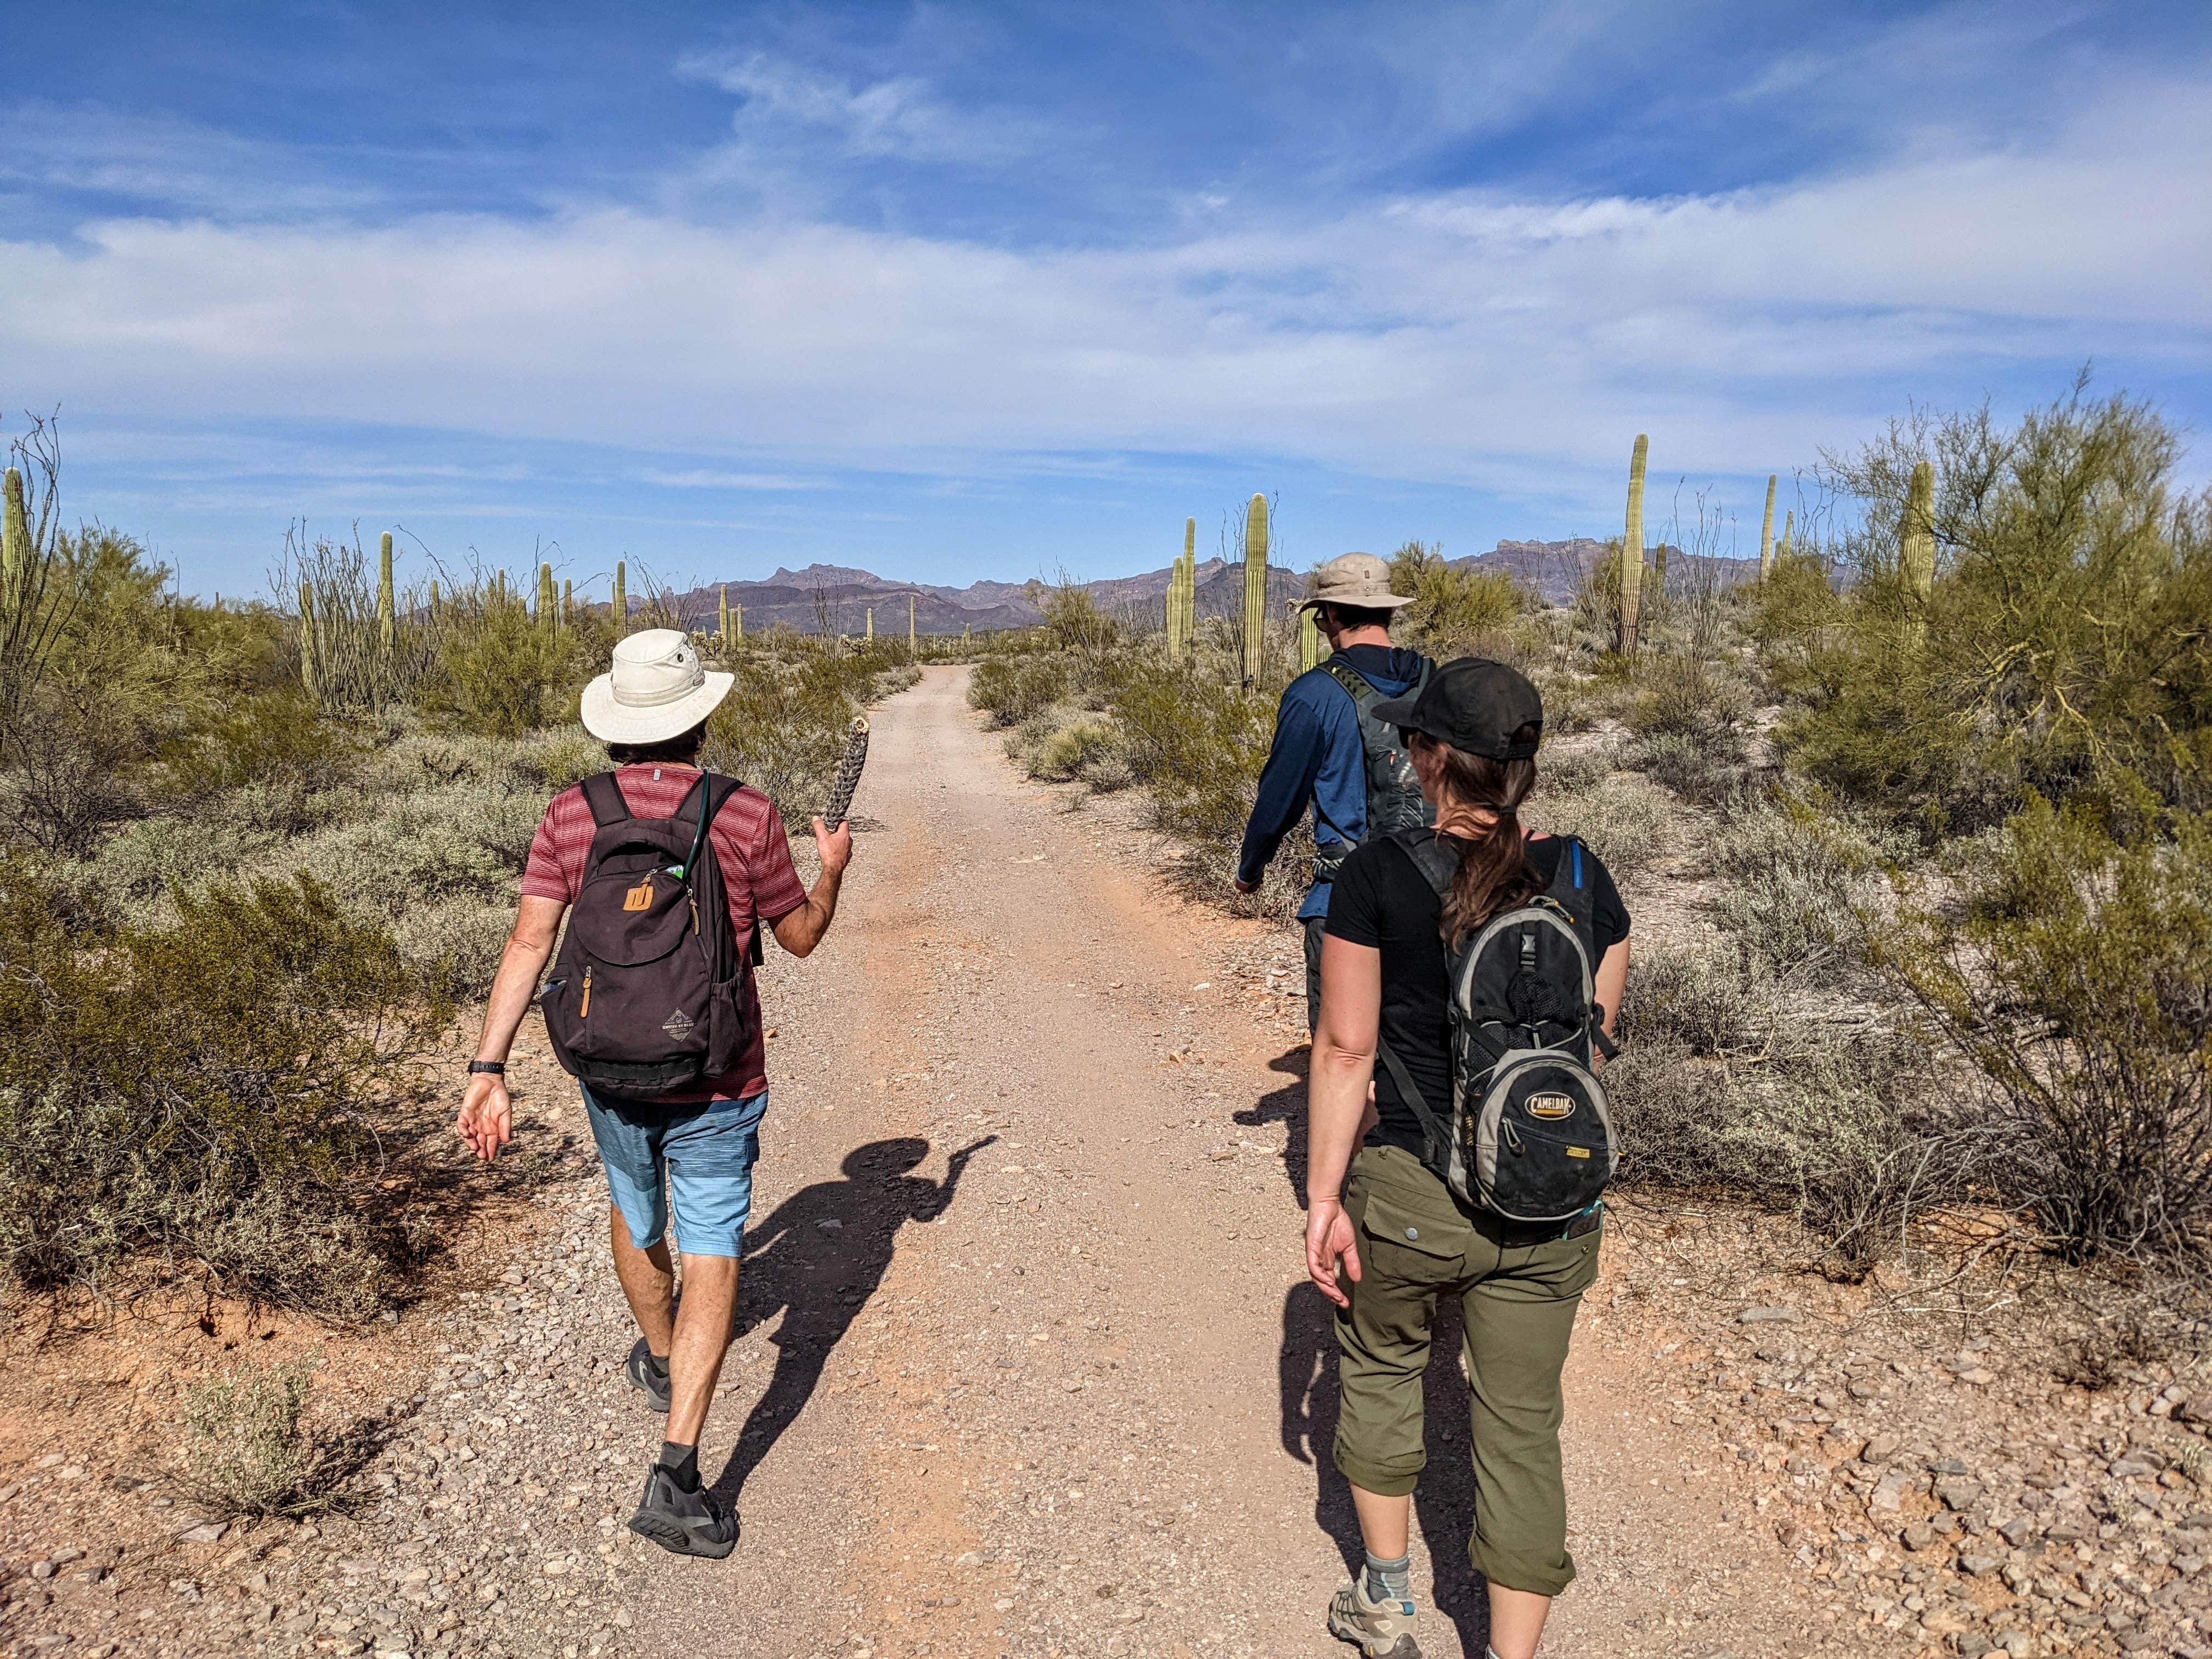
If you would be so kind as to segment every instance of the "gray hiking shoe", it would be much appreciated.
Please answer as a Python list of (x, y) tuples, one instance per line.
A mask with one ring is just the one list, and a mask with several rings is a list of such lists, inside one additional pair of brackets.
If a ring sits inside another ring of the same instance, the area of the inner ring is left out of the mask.
[(628, 1523), (630, 1530), (673, 1553), (718, 1559), (729, 1556), (740, 1531), (736, 1517), (706, 1488), (686, 1493), (657, 1462), (647, 1476), (638, 1509)]
[(656, 1377), (648, 1363), (652, 1357), (647, 1340), (641, 1336), (626, 1361), (625, 1372), (631, 1383), (646, 1395), (651, 1409), (665, 1415), (671, 1410), (672, 1384), (665, 1372)]
[(1366, 1659), (1420, 1659), (1420, 1651), (1414, 1637), (1417, 1606), (1411, 1601), (1370, 1601), (1358, 1581), (1340, 1588), (1331, 1602), (1328, 1623), (1331, 1635), (1358, 1646)]

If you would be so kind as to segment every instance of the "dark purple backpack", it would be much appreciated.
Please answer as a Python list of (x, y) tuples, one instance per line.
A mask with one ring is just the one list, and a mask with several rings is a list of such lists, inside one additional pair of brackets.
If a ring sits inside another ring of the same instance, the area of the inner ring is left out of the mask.
[(693, 1090), (737, 1066), (747, 1044), (751, 1012), (742, 994), (744, 962), (729, 913), (720, 863), (707, 831), (739, 781), (703, 772), (672, 818), (647, 820), (632, 817), (613, 774), (592, 775), (581, 786), (598, 825), (553, 973), (538, 994), (549, 1035), (562, 1066), (598, 1097), (646, 1104)]

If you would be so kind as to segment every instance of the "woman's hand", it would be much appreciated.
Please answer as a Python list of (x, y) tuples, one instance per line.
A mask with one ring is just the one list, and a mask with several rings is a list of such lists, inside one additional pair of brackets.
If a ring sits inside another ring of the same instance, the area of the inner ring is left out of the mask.
[(1307, 1267), (1312, 1281), (1329, 1300), (1340, 1307), (1349, 1308), (1349, 1299), (1339, 1284), (1339, 1269), (1355, 1284), (1363, 1277), (1354, 1231), (1340, 1199), (1310, 1200), (1306, 1237)]

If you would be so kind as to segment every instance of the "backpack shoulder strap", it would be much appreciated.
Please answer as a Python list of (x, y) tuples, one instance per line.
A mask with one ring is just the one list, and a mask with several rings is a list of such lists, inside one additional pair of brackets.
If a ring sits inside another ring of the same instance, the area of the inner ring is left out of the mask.
[(1461, 860), (1455, 848), (1443, 842), (1433, 828), (1425, 826), (1392, 832), (1387, 838), (1397, 843), (1440, 898), (1448, 896), (1457, 875)]
[(625, 821), (632, 817), (614, 774), (610, 772), (590, 775), (582, 780), (580, 787), (599, 829)]
[(1593, 858), (1577, 836), (1561, 837), (1564, 843), (1559, 863), (1547, 894), (1567, 911), (1587, 948), (1594, 943), (1594, 915), (1595, 900), (1589, 872)]
[(1339, 654), (1333, 653), (1318, 665), (1322, 671), (1342, 686), (1358, 707), (1366, 702), (1379, 700), (1380, 695), (1370, 682)]

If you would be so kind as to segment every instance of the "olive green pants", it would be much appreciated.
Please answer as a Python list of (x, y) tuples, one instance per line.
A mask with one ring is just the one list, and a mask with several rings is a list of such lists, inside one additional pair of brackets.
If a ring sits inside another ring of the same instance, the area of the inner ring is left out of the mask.
[(1364, 1271), (1360, 1280), (1340, 1279), (1352, 1304), (1335, 1316), (1340, 1351), (1340, 1411), (1334, 1454), (1336, 1466), (1353, 1485), (1382, 1496), (1410, 1495), (1425, 1463), (1424, 1378), (1438, 1297), (1457, 1296), (1463, 1310), (1477, 1512), (1468, 1552), (1475, 1570), (1502, 1587), (1554, 1596), (1576, 1576), (1565, 1544), (1565, 1506), (1559, 1438), (1563, 1413), (1562, 1373), (1579, 1299), (1596, 1277), (1601, 1229), (1532, 1243), (1510, 1242), (1533, 1231), (1468, 1215), (1442, 1182), (1407, 1151), (1391, 1147), (1363, 1149), (1352, 1163), (1345, 1193)]

